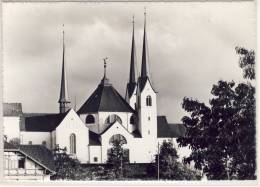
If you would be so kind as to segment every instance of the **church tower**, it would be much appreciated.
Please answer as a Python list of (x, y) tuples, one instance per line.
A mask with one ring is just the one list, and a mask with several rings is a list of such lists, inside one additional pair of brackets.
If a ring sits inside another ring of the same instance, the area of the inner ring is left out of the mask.
[(132, 41), (131, 54), (130, 65), (129, 82), (127, 83), (126, 94), (126, 100), (133, 109), (136, 109), (136, 93), (137, 89), (136, 76), (136, 50), (135, 45), (134, 28), (134, 16), (133, 18), (133, 26)]
[(144, 26), (143, 45), (142, 58), (141, 71), (141, 75), (138, 80), (137, 97), (138, 114), (138, 118), (139, 122), (138, 127), (142, 137), (146, 139), (152, 147), (157, 147), (153, 144), (156, 144), (157, 134), (157, 96), (155, 91), (151, 83), (150, 77), (148, 69), (149, 68), (148, 63), (149, 58), (148, 57), (147, 35), (146, 34), (146, 11), (144, 14)]
[(65, 44), (64, 40), (65, 34), (63, 29), (63, 49), (62, 66), (62, 71), (61, 80), (60, 97), (58, 102), (59, 104), (59, 109), (60, 113), (64, 113), (68, 111), (70, 108), (70, 103), (68, 94), (67, 81), (66, 72), (65, 55)]

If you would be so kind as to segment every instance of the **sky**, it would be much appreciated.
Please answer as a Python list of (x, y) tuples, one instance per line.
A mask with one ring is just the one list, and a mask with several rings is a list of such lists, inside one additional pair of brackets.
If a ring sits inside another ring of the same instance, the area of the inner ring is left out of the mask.
[(49, 113), (58, 112), (59, 108), (58, 102), (60, 89), (62, 58), (62, 27), (64, 23), (66, 50), (67, 74), (69, 95), (73, 107), (79, 108), (97, 87), (103, 75), (103, 58), (108, 56), (107, 75), (114, 87), (124, 97), (127, 83), (129, 76), (132, 29), (132, 16), (135, 15), (135, 37), (138, 67), (139, 73), (141, 64), (144, 12), (144, 6), (147, 11), (147, 36), (149, 52), (149, 62), (153, 86), (158, 93), (157, 98), (158, 114), (167, 116), (169, 122), (181, 123), (181, 118), (187, 114), (182, 108), (181, 104), (184, 97), (192, 98), (207, 103), (212, 97), (210, 93), (213, 84), (220, 80), (243, 82), (242, 72), (238, 65), (238, 56), (235, 51), (235, 46), (242, 46), (246, 48), (256, 50), (256, 14), (254, 2), (195, 2), (147, 3), (85, 3), (3, 3), (3, 14), (4, 102), (22, 102), (23, 112), (44, 112)]

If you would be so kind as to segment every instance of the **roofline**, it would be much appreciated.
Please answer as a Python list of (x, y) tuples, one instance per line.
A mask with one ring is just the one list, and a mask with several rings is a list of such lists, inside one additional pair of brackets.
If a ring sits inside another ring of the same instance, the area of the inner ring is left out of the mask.
[(130, 134), (132, 135), (124, 126), (117, 121), (115, 121), (115, 122), (108, 126), (103, 132), (99, 134), (101, 136), (108, 130), (117, 122)]
[[(139, 83), (139, 79), (143, 78), (147, 78), (147, 79), (149, 82), (153, 91), (156, 93), (158, 93), (153, 87), (153, 85), (152, 85), (149, 77), (148, 76), (144, 77), (141, 77), (141, 75), (138, 79), (138, 86), (140, 89)], [(142, 90), (140, 90), (140, 92), (141, 94), (143, 90), (145, 86), (142, 88)]]
[(10, 152), (15, 151), (19, 152), (28, 157), (35, 162), (38, 163), (38, 164), (46, 169), (47, 169), (54, 174), (56, 173), (56, 172), (52, 170), (43, 164), (42, 164), (38, 161), (33, 158), (20, 149), (4, 149), (4, 153), (6, 150), (6, 152)]

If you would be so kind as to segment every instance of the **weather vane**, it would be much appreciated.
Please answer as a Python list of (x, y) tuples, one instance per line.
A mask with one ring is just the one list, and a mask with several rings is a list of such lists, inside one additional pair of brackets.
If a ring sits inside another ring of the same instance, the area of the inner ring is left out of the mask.
[(104, 77), (106, 77), (106, 69), (107, 61), (105, 61), (109, 58), (106, 57), (104, 59), (103, 57), (104, 65)]

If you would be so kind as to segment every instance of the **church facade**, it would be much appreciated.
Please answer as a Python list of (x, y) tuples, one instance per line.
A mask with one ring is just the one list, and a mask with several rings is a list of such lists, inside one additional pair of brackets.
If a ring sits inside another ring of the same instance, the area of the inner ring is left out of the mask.
[[(123, 143), (123, 147), (129, 159), (130, 163), (151, 163), (154, 159), (154, 155), (158, 153), (158, 146), (163, 140), (170, 139), (174, 141), (185, 133), (185, 127), (181, 124), (172, 124), (168, 122), (165, 116), (158, 116), (157, 111), (157, 94), (152, 85), (149, 73), (146, 28), (146, 20), (144, 26), (143, 47), (142, 51), (141, 74), (137, 78), (136, 65), (137, 67), (134, 28), (134, 22), (133, 25), (132, 42), (129, 79), (127, 84), (125, 97), (121, 96), (109, 80), (106, 74), (106, 59), (104, 59), (104, 73), (103, 77), (93, 92), (77, 111), (71, 108), (68, 91), (66, 76), (64, 33), (63, 34), (63, 53), (61, 83), (60, 96), (58, 103), (60, 112), (55, 114), (23, 113), (21, 104), (7, 103), (4, 104), (4, 133), (8, 141), (15, 138), (19, 139), (21, 144), (43, 145), (50, 150), (54, 149), (56, 145), (67, 148), (68, 152), (72, 157), (76, 158), (82, 163), (106, 163), (114, 140), (121, 140)], [(13, 130), (9, 130), (11, 126)]]

